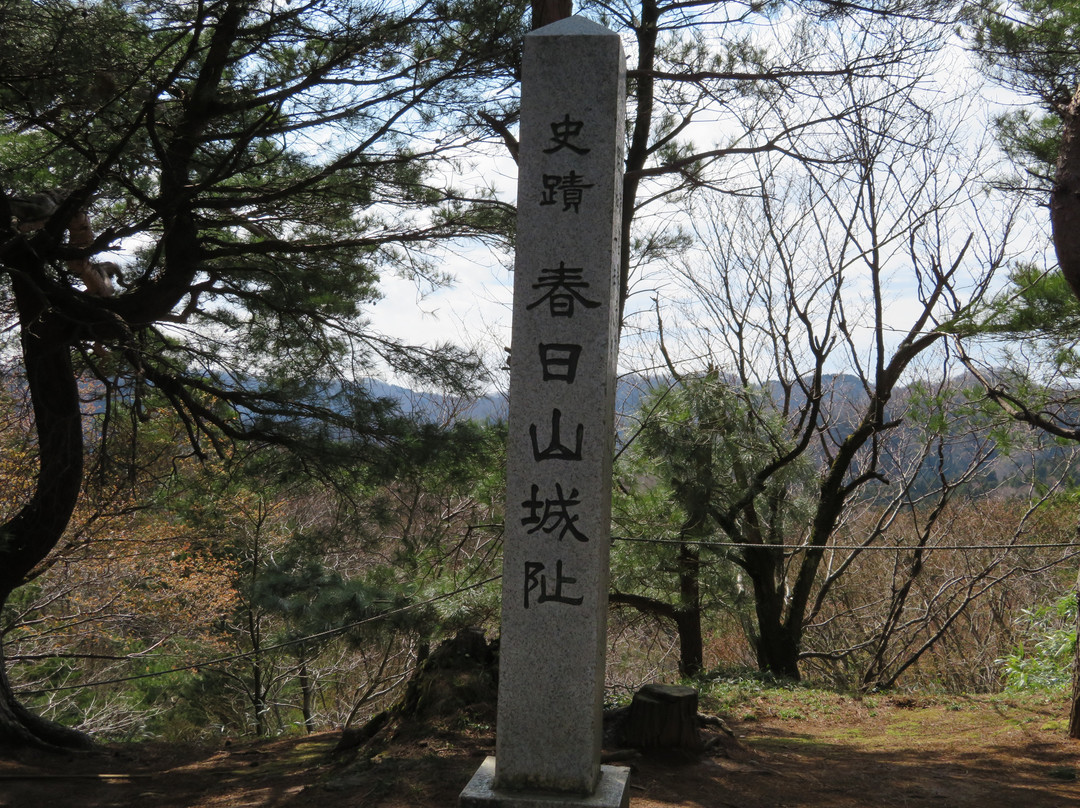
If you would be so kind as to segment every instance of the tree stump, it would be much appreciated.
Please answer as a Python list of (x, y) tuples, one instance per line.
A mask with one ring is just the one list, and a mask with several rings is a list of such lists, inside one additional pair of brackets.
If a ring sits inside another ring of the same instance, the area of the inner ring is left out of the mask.
[(470, 716), (471, 720), (494, 724), (497, 693), (497, 654), (494, 644), (489, 645), (481, 628), (460, 630), (456, 636), (443, 642), (429, 655), (422, 652), (418, 656), (416, 669), (407, 684), (403, 696), (391, 707), (376, 714), (360, 728), (349, 727), (344, 729), (334, 752), (340, 754), (363, 748), (372, 756), (406, 724), (417, 728), (446, 717)]
[(634, 695), (624, 729), (623, 741), (626, 745), (643, 750), (673, 749), (697, 752), (703, 747), (698, 728), (697, 715), (698, 693), (693, 687), (675, 685), (650, 684), (642, 687)]

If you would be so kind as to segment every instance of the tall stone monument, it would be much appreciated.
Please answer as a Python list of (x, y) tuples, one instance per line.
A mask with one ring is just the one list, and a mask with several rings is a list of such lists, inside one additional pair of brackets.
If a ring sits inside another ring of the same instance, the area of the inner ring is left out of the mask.
[(526, 35), (522, 67), (517, 236), (512, 334), (508, 461), (496, 756), (487, 760), (461, 795), (461, 806), (612, 806), (628, 805), (627, 770), (600, 765), (606, 634), (614, 402), (618, 325), (618, 267), (625, 108), (625, 58), (618, 34), (581, 17), (569, 17)]

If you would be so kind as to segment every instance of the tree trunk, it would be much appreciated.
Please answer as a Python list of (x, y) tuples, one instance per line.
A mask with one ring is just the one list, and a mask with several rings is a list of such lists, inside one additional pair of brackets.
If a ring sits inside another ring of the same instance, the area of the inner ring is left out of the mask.
[(264, 737), (268, 734), (267, 721), (267, 708), (264, 687), (264, 668), (258, 629), (253, 614), (249, 609), (249, 631), (253, 646), (251, 658), (252, 683), (251, 692), (251, 700), (255, 725), (255, 733), (257, 737)]
[(1074, 739), (1080, 739), (1080, 573), (1078, 573), (1076, 585), (1077, 597), (1077, 610), (1075, 618), (1075, 624), (1077, 632), (1077, 636), (1074, 653), (1070, 719), (1068, 737)]
[(1071, 101), (1060, 113), (1063, 124), (1054, 184), (1050, 200), (1050, 213), (1056, 256), (1063, 274), (1075, 294), (1080, 298), (1080, 130), (1080, 88)]
[(308, 671), (305, 657), (301, 657), (298, 676), (302, 697), (302, 714), (306, 733), (311, 735), (315, 730), (315, 724), (313, 714), (313, 700), (314, 694), (310, 675)]
[(89, 736), (79, 731), (54, 723), (32, 713), (23, 706), (12, 691), (6, 669), (6, 661), (0, 644), (0, 750), (9, 749), (15, 750), (29, 746), (39, 748), (85, 749), (93, 747)]
[(801, 642), (801, 622), (790, 625), (784, 620), (783, 595), (777, 584), (778, 573), (776, 567), (775, 554), (781, 551), (765, 546), (758, 548), (749, 548), (745, 551), (743, 567), (747, 572), (753, 584), (758, 633), (754, 643), (759, 670), (773, 675), (798, 681), (800, 677), (798, 666), (799, 650)]
[(660, 12), (657, 0), (644, 0), (641, 5), (641, 21), (636, 30), (638, 59), (636, 65), (637, 77), (634, 84), (633, 100), (636, 110), (627, 148), (623, 184), (623, 197), (620, 221), (619, 318), (620, 328), (629, 291), (629, 275), (633, 240), (631, 236), (632, 226), (637, 210), (637, 194), (641, 179), (639, 172), (644, 168), (651, 150), (652, 138), (652, 125), (655, 102), (654, 79), (651, 74), (655, 66)]
[(532, 0), (531, 5), (532, 13), (531, 28), (534, 30), (571, 16), (573, 12), (573, 0)]
[(697, 752), (701, 750), (702, 744), (698, 730), (697, 717), (698, 693), (694, 688), (675, 685), (650, 684), (639, 689), (633, 698), (621, 741), (627, 745), (641, 750), (678, 749)]
[(645, 614), (671, 621), (675, 624), (680, 646), (679, 671), (681, 676), (692, 677), (702, 671), (703, 649), (700, 606), (693, 608), (676, 607), (669, 603), (644, 596), (622, 593), (614, 591), (609, 594), (609, 604), (615, 606), (630, 606)]
[(756, 650), (760, 670), (775, 676), (799, 681), (801, 677), (798, 666), (800, 638), (787, 626), (772, 621), (763, 625), (759, 623), (760, 636), (758, 637)]
[[(1079, 87), (1068, 105), (1059, 113), (1063, 123), (1054, 185), (1050, 201), (1050, 213), (1056, 257), (1063, 274), (1075, 295), (1080, 299), (1080, 89)], [(1077, 646), (1074, 659), (1072, 689), (1072, 704), (1069, 729), (1069, 738), (1080, 739), (1080, 603), (1078, 603), (1077, 626)], [(1076, 585), (1080, 599), (1080, 574)]]
[[(38, 440), (39, 458), (38, 476), (32, 498), (0, 528), (0, 607), (57, 545), (66, 529), (78, 501), (83, 475), (82, 421), (75, 372), (72, 365), (69, 326), (51, 313), (47, 303), (28, 278), (41, 269), (32, 256), (5, 255), (8, 265), (26, 265), (25, 276), (12, 274), (12, 287), (20, 318), (22, 351)], [(0, 746), (24, 746), (86, 748), (91, 743), (84, 734), (56, 725), (30, 713), (18, 700), (10, 687), (3, 650), (0, 646)]]
[(703, 650), (702, 619), (700, 595), (700, 554), (697, 546), (685, 543), (680, 547), (679, 564), (680, 603), (674, 614), (680, 645), (679, 673), (683, 678), (692, 678), (700, 674), (704, 668)]
[(31, 285), (14, 276), (12, 283), (20, 316), (21, 342), (39, 447), (39, 469), (34, 492), (30, 500), (0, 528), (0, 599), (5, 599), (49, 553), (60, 540), (75, 509), (82, 483), (83, 467), (82, 421), (76, 380), (66, 326), (50, 315), (46, 304)]
[(679, 672), (682, 678), (691, 678), (700, 675), (703, 670), (703, 638), (701, 624), (701, 611), (699, 607), (677, 609), (674, 616), (679, 639), (680, 647)]

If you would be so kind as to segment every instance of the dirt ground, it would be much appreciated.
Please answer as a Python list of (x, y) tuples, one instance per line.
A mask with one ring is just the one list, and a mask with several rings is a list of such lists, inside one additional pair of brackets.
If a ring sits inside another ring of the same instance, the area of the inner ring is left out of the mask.
[[(702, 730), (713, 747), (705, 756), (639, 755), (616, 764), (631, 767), (631, 808), (792, 808), (796, 806), (982, 808), (1063, 808), (1080, 805), (1080, 743), (1065, 739), (1066, 704), (1061, 700), (991, 698), (930, 700), (886, 696), (872, 701), (840, 696), (819, 697), (813, 704), (779, 705), (765, 696), (740, 705), (724, 718), (735, 733), (734, 739), (714, 728)], [(108, 746), (92, 753), (77, 755), (20, 754), (0, 762), (0, 805), (4, 808), (139, 807), (156, 808), (428, 808), (456, 806), (457, 796), (494, 745), (494, 734), (483, 715), (469, 714), (450, 720), (403, 726), (377, 754), (331, 757), (338, 733), (260, 742), (227, 743), (215, 748), (147, 743)]]

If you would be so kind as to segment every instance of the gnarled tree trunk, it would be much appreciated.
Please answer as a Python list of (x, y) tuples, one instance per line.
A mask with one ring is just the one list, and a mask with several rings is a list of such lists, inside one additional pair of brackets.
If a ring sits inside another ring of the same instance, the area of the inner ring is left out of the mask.
[[(14, 274), (11, 281), (20, 317), (21, 342), (39, 447), (39, 468), (35, 490), (31, 499), (0, 528), (0, 606), (59, 542), (74, 511), (81, 487), (83, 474), (83, 437), (77, 386), (71, 355), (69, 325), (51, 311), (33, 284)], [(30, 713), (12, 693), (0, 647), (0, 746), (44, 746), (87, 747), (90, 741), (82, 734), (48, 722)], [(33, 271), (35, 258), (26, 254), (27, 269)]]

